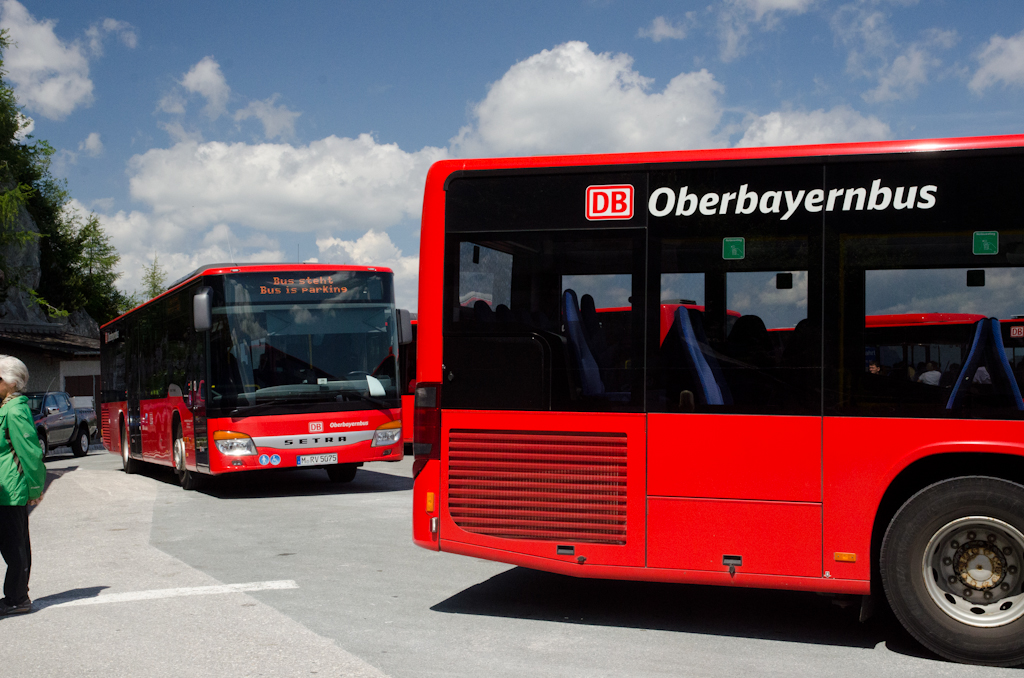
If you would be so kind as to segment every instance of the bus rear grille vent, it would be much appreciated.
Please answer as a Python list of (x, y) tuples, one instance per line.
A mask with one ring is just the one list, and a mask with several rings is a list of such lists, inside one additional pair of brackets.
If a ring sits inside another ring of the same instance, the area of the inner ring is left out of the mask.
[(453, 429), (449, 438), (449, 467), (448, 502), (450, 514), (457, 525), (468, 532), (503, 538), (614, 544), (626, 544), (626, 495), (627, 439), (624, 433), (517, 432)]

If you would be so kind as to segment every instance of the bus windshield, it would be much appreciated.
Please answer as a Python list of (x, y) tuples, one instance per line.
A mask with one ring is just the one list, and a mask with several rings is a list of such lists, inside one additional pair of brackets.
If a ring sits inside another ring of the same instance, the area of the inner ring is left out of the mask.
[(315, 274), (245, 273), (214, 280), (213, 326), (210, 335), (210, 384), (208, 408), (223, 415), (234, 416), (270, 412), (277, 406), (309, 406), (308, 411), (336, 411), (399, 407), (397, 345), (391, 277), (388, 273), (342, 271)]

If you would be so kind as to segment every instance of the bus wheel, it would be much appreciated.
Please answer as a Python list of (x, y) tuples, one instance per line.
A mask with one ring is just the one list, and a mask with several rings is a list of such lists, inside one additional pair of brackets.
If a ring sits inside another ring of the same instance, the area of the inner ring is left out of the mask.
[(85, 456), (88, 452), (90, 443), (89, 434), (87, 428), (83, 425), (76, 434), (71, 443), (72, 452), (75, 457), (80, 457)]
[(172, 449), (174, 468), (180, 484), (183, 489), (189, 491), (198, 490), (202, 484), (203, 478), (198, 472), (193, 472), (188, 469), (186, 465), (186, 449), (179, 422), (175, 423)]
[(1024, 595), (1021, 569), (1024, 564), (1024, 486), (992, 477), (966, 477), (943, 481), (926, 488), (905, 503), (890, 523), (881, 546), (880, 569), (885, 592), (894, 612), (906, 629), (926, 647), (946, 658), (956, 661), (1009, 667), (1024, 664)]
[(125, 474), (132, 474), (138, 472), (140, 463), (130, 456), (130, 440), (126, 428), (122, 425), (121, 430), (122, 463)]
[(347, 483), (352, 481), (356, 474), (358, 468), (356, 464), (340, 464), (324, 467), (329, 477), (330, 481), (338, 483)]

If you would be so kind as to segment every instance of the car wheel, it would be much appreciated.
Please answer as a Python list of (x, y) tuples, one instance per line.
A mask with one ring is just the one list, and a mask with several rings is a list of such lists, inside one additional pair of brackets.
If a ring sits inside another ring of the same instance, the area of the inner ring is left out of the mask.
[(90, 444), (90, 440), (88, 430), (82, 426), (73, 439), (71, 444), (73, 455), (76, 457), (80, 457), (85, 456), (88, 452)]
[(893, 519), (883, 539), (879, 564), (884, 590), (892, 608), (904, 627), (927, 648), (946, 658), (956, 661), (1008, 667), (1024, 664), (1024, 503), (1024, 486), (992, 477), (963, 477), (937, 483), (919, 492), (904, 504)]
[(39, 429), (37, 433), (41, 450), (41, 457), (44, 462), (49, 454), (49, 447), (47, 439), (45, 430)]

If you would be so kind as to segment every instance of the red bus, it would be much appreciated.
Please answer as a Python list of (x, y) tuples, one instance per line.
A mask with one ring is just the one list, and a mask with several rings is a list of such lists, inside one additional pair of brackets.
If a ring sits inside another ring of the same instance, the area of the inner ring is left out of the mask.
[(399, 344), (411, 340), (408, 312), (395, 309), (392, 271), (385, 268), (300, 264), (247, 265), (227, 264), (203, 266), (185, 277), (162, 294), (101, 327), (101, 349), (103, 442), (108, 451), (121, 455), (125, 472), (133, 473), (143, 461), (173, 467), (184, 489), (196, 489), (208, 475), (272, 468), (323, 467), (332, 481), (349, 482), (363, 462), (402, 459)]
[(924, 645), (949, 659), (997, 665), (1024, 663), (1024, 405), (1018, 380), (1024, 351), (1024, 231), (1016, 199), (1024, 168), (1024, 136), (613, 155), (441, 161), (427, 175), (422, 222), (418, 318), (413, 537), (422, 547), (575, 576), (787, 589), (885, 597), (905, 627)]

